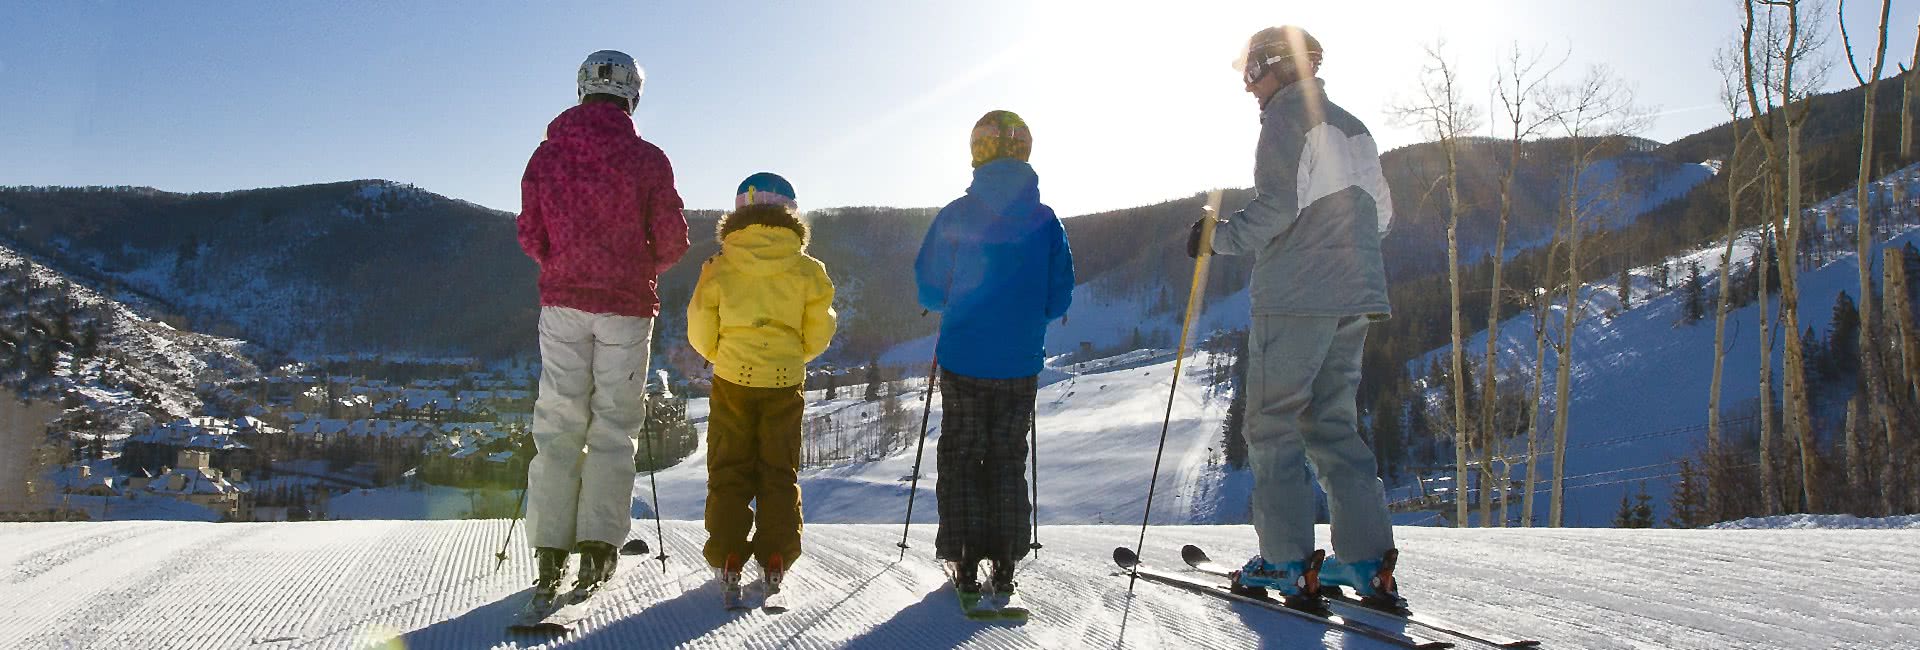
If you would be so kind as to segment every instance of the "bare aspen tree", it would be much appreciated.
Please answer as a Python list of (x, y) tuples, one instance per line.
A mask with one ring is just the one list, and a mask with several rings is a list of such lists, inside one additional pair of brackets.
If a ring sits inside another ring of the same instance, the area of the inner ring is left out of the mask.
[(1729, 51), (1722, 51), (1714, 63), (1722, 73), (1724, 82), (1721, 97), (1731, 119), (1733, 147), (1729, 156), (1721, 165), (1721, 173), (1726, 179), (1728, 191), (1728, 211), (1725, 246), (1722, 253), (1719, 274), (1720, 289), (1716, 307), (1714, 358), (1708, 409), (1708, 449), (1706, 491), (1709, 511), (1716, 515), (1722, 514), (1718, 484), (1723, 482), (1726, 463), (1722, 443), (1721, 401), (1726, 353), (1725, 335), (1726, 325), (1731, 309), (1732, 285), (1731, 271), (1733, 254), (1738, 233), (1738, 222), (1742, 194), (1763, 176), (1756, 173), (1743, 183), (1739, 181), (1745, 145), (1753, 136), (1738, 127), (1743, 114), (1741, 97), (1737, 89), (1739, 73), (1736, 57)]
[[(1882, 514), (1894, 515), (1896, 494), (1900, 488), (1898, 484), (1900, 426), (1895, 423), (1887, 401), (1885, 378), (1881, 371), (1878, 323), (1874, 308), (1872, 266), (1873, 239), (1870, 219), (1873, 141), (1876, 112), (1875, 97), (1886, 58), (1891, 0), (1883, 0), (1879, 25), (1877, 47), (1869, 73), (1863, 75), (1856, 61), (1844, 18), (1844, 0), (1840, 0), (1837, 5), (1840, 16), (1839, 25), (1849, 68), (1863, 89), (1863, 133), (1856, 189), (1856, 246), (1860, 299), (1856, 301), (1859, 317), (1859, 347), (1861, 377), (1867, 393), (1868, 423), (1879, 420), (1887, 442), (1881, 493)], [(1854, 463), (1854, 451), (1850, 446), (1848, 463)], [(1854, 479), (1857, 469), (1849, 467), (1848, 476)]]
[[(1441, 41), (1424, 48), (1428, 60), (1420, 72), (1420, 94), (1409, 103), (1391, 109), (1400, 121), (1420, 128), (1439, 142), (1446, 158), (1445, 180), (1448, 200), (1448, 269), (1451, 292), (1451, 378), (1454, 407), (1456, 526), (1468, 526), (1468, 504), (1465, 496), (1467, 445), (1472, 436), (1468, 423), (1464, 366), (1462, 296), (1457, 233), (1462, 209), (1458, 183), (1458, 160), (1460, 141), (1478, 127), (1479, 109), (1466, 101), (1454, 66), (1444, 55), (1445, 42)], [(1490, 511), (1485, 482), (1482, 482), (1483, 516)]]
[(1865, 480), (1863, 474), (1865, 462), (1861, 455), (1859, 432), (1861, 425), (1861, 408), (1859, 396), (1848, 401), (1844, 426), (1845, 459), (1847, 466), (1848, 503), (1857, 500), (1865, 491)]
[[(1495, 87), (1509, 127), (1507, 165), (1500, 182), (1500, 204), (1495, 246), (1493, 254), (1483, 371), (1481, 379), (1482, 400), (1479, 427), (1482, 432), (1494, 432), (1497, 395), (1497, 359), (1500, 312), (1503, 290), (1502, 266), (1504, 259), (1508, 227), (1513, 209), (1513, 188), (1520, 161), (1522, 140), (1535, 137), (1549, 120), (1529, 106), (1531, 100), (1560, 64), (1540, 71), (1544, 59), (1539, 52), (1527, 56), (1516, 42), (1498, 67)], [(1531, 520), (1533, 477), (1531, 473), (1534, 449), (1530, 438), (1527, 454), (1528, 471), (1523, 520)], [(1505, 526), (1506, 498), (1502, 489), (1500, 525)], [(1504, 471), (1501, 483), (1506, 484)]]
[[(1799, 241), (1805, 220), (1801, 210), (1801, 134), (1810, 110), (1809, 96), (1818, 89), (1828, 63), (1816, 56), (1823, 44), (1822, 29), (1811, 0), (1746, 0), (1742, 3), (1745, 19), (1742, 31), (1744, 71), (1750, 112), (1756, 117), (1749, 123), (1766, 146), (1771, 229), (1777, 236), (1778, 255), (1773, 259), (1780, 273), (1779, 310), (1784, 342), (1782, 423), (1788, 436), (1799, 443), (1801, 508), (1809, 510), (1819, 508), (1819, 482), (1813, 475), (1817, 456), (1811, 426), (1803, 341), (1800, 334), (1798, 281)], [(1778, 128), (1769, 112), (1776, 104), (1781, 108)], [(1756, 22), (1756, 13), (1764, 12), (1765, 24)], [(1756, 70), (1755, 58), (1763, 59), (1764, 65)], [(1784, 138), (1776, 129), (1784, 127)], [(1762, 392), (1763, 402), (1770, 397)]]
[(1522, 516), (1522, 528), (1534, 526), (1535, 499), (1538, 481), (1537, 477), (1542, 404), (1546, 380), (1543, 362), (1548, 352), (1548, 321), (1554, 296), (1553, 271), (1562, 240), (1561, 229), (1556, 219), (1554, 233), (1549, 244), (1540, 287), (1533, 292), (1532, 300), (1534, 347), (1527, 441), (1525, 481), (1527, 487), (1523, 495)]
[[(1884, 250), (1882, 266), (1884, 278), (1882, 291), (1891, 344), (1888, 348), (1899, 351), (1894, 357), (1898, 359), (1899, 372), (1889, 371), (1888, 375), (1898, 375), (1903, 386), (1897, 393), (1897, 401), (1904, 407), (1899, 411), (1901, 422), (1913, 422), (1920, 417), (1915, 411), (1920, 410), (1920, 326), (1916, 326), (1909, 296), (1909, 289), (1904, 252), (1896, 247)], [(1895, 511), (1920, 503), (1920, 496), (1913, 493), (1920, 490), (1920, 482), (1908, 476), (1906, 482), (1908, 489), (1904, 505), (1900, 494), (1883, 486), (1883, 501), (1890, 500)], [(1896, 481), (1900, 476), (1898, 467), (1882, 469), (1896, 473), (1882, 479), (1883, 483)], [(1888, 449), (1888, 457), (1906, 458), (1907, 449)]]
[(1549, 527), (1560, 527), (1564, 521), (1564, 485), (1566, 440), (1571, 401), (1571, 369), (1575, 329), (1580, 317), (1581, 260), (1579, 256), (1582, 231), (1606, 202), (1594, 200), (1596, 191), (1583, 183), (1583, 176), (1599, 159), (1604, 149), (1624, 136), (1636, 133), (1645, 125), (1646, 117), (1635, 109), (1632, 91), (1605, 66), (1595, 66), (1577, 83), (1550, 89), (1540, 97), (1541, 110), (1553, 116), (1551, 124), (1570, 146), (1564, 174), (1559, 218), (1564, 230), (1566, 302), (1561, 324), (1561, 336), (1556, 346), (1556, 377), (1554, 467), (1549, 508)]
[(1782, 510), (1781, 495), (1774, 448), (1776, 427), (1773, 418), (1772, 397), (1773, 393), (1772, 370), (1773, 345), (1772, 316), (1769, 306), (1770, 295), (1768, 265), (1774, 250), (1773, 225), (1771, 221), (1764, 224), (1760, 256), (1753, 268), (1757, 276), (1757, 306), (1759, 317), (1759, 395), (1758, 404), (1760, 421), (1759, 446), (1763, 514), (1771, 515), (1780, 514)]
[[(1913, 130), (1912, 126), (1914, 119), (1912, 115), (1915, 95), (1920, 92), (1920, 74), (1907, 74), (1903, 83), (1903, 97), (1901, 115), (1900, 143), (1901, 157), (1908, 159), (1914, 158), (1915, 154)], [(1911, 64), (1901, 68), (1904, 74), (1920, 69), (1920, 38), (1916, 38), (1915, 48)]]
[(1906, 403), (1920, 406), (1920, 327), (1916, 327), (1910, 302), (1908, 298), (1908, 281), (1903, 252), (1897, 249), (1889, 249), (1883, 252), (1883, 298), (1887, 303), (1884, 311), (1888, 316), (1890, 331), (1894, 347), (1898, 349), (1905, 392), (1900, 395)]

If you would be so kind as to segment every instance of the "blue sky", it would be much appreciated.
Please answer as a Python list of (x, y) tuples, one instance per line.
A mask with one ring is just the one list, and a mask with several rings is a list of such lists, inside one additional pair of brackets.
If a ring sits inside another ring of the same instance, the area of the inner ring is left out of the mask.
[[(804, 208), (856, 205), (938, 206), (964, 190), (969, 178), (966, 135), (977, 116), (1000, 107), (1022, 113), (1034, 128), (1043, 199), (1067, 215), (1152, 203), (1215, 187), (1249, 185), (1258, 114), (1228, 63), (1247, 35), (1263, 26), (1294, 22), (1324, 42), (1329, 95), (1372, 126), (1385, 148), (1417, 142), (1419, 134), (1386, 118), (1386, 106), (1414, 91), (1422, 43), (1445, 36), (1475, 97), (1484, 97), (1496, 50), (1513, 42), (1571, 52), (1566, 77), (1603, 62), (1634, 84), (1640, 102), (1662, 112), (1647, 136), (1666, 141), (1722, 122), (1710, 58), (1738, 26), (1733, 0), (1614, 0), (1597, 12), (1593, 3), (1493, 0), (1306, 3), (1195, 0), (1151, 3), (982, 0), (960, 3), (860, 1), (770, 2), (128, 2), (0, 0), (0, 184), (146, 185), (174, 191), (224, 190), (368, 178), (389, 178), (503, 210), (518, 210), (518, 177), (550, 118), (574, 102), (573, 72), (583, 55), (600, 48), (627, 50), (647, 69), (649, 80), (636, 119), (642, 132), (674, 160), (680, 191), (691, 207), (724, 208), (739, 180), (756, 171), (773, 170), (793, 180)], [(1920, 1), (1894, 4), (1892, 56), (1911, 57)], [(1879, 4), (1858, 0), (1847, 7), (1857, 36), (1873, 28)], [(1842, 65), (1828, 77), (1833, 88), (1854, 83)]]

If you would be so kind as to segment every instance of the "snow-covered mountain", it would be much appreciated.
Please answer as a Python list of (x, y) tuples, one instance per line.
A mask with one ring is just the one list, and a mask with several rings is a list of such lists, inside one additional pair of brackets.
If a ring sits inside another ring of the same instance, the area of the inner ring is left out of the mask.
[[(1583, 311), (1573, 337), (1572, 400), (1568, 414), (1567, 524), (1578, 526), (1609, 526), (1624, 493), (1645, 488), (1662, 511), (1683, 457), (1692, 457), (1705, 443), (1714, 336), (1711, 301), (1702, 320), (1687, 321), (1685, 280), (1690, 264), (1700, 267), (1706, 301), (1721, 291), (1718, 275), (1725, 241), (1631, 270), (1630, 308), (1622, 309), (1617, 277), (1600, 278), (1582, 288), (1576, 308)], [(1731, 436), (1737, 438), (1758, 425), (1738, 410), (1758, 398), (1759, 306), (1753, 303), (1729, 312), (1722, 406)], [(1838, 293), (1859, 294), (1857, 257), (1852, 253), (1851, 234), (1844, 234), (1840, 251), (1800, 275), (1800, 325), (1825, 336)], [(1528, 382), (1534, 355), (1533, 315), (1524, 313), (1501, 323), (1497, 342), (1501, 380), (1513, 386)], [(1874, 204), (1890, 202), (1894, 183), (1906, 184), (1908, 197), (1920, 192), (1920, 164), (1874, 182)], [(1751, 268), (1758, 258), (1762, 233), (1756, 228), (1739, 233), (1732, 258), (1735, 276)], [(1852, 191), (1823, 200), (1804, 213), (1812, 220), (1832, 212), (1845, 224), (1853, 223)], [(1911, 223), (1895, 225), (1875, 250), (1920, 245), (1920, 229)], [(1551, 445), (1551, 379), (1557, 367), (1550, 347), (1544, 366), (1549, 385), (1543, 417), (1543, 445)], [(1444, 346), (1407, 364), (1416, 373), (1438, 361), (1444, 365), (1451, 349)], [(1467, 336), (1467, 358), (1477, 361), (1484, 357), (1485, 331)], [(1777, 398), (1784, 346), (1776, 340), (1771, 352)], [(1549, 315), (1550, 331), (1557, 335), (1564, 309), (1564, 297)], [(1542, 484), (1535, 513), (1543, 519), (1548, 505)], [(1664, 288), (1655, 283), (1662, 265), (1673, 280)], [(1429, 401), (1444, 400), (1441, 387), (1427, 386)], [(1542, 481), (1551, 476), (1551, 458), (1542, 457)], [(1522, 478), (1525, 469), (1516, 464), (1514, 478)]]
[(201, 334), (174, 328), (138, 299), (129, 304), (111, 298), (19, 252), (0, 245), (0, 269), (5, 269), (4, 287), (8, 295), (21, 301), (0, 306), (8, 351), (18, 347), (24, 356), (50, 355), (50, 372), (28, 367), (8, 370), (4, 383), (26, 396), (51, 401), (100, 423), (99, 432), (111, 436), (126, 436), (151, 420), (179, 418), (200, 413), (204, 403), (199, 386), (258, 374), (245, 341)]
[(241, 337), (272, 348), (300, 354), (376, 351), (501, 356), (522, 347), (535, 307), (533, 267), (517, 249), (509, 215), (384, 180), (354, 182), (205, 194), (176, 194), (141, 188), (10, 188), (0, 191), (0, 236), (68, 274), (121, 293), (135, 294), (171, 312), (192, 329)]

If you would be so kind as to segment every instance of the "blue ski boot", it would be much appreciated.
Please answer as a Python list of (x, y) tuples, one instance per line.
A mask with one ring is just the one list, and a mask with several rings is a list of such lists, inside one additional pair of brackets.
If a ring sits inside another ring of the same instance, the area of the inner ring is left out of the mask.
[(1279, 593), (1288, 607), (1313, 612), (1325, 612), (1327, 608), (1320, 591), (1319, 573), (1326, 554), (1323, 550), (1316, 550), (1305, 559), (1276, 565), (1259, 556), (1250, 559), (1241, 569), (1230, 574), (1232, 591), (1262, 598), (1267, 590), (1271, 589)]
[(1402, 615), (1408, 614), (1407, 601), (1398, 594), (1394, 571), (1397, 560), (1397, 549), (1390, 549), (1378, 559), (1345, 563), (1337, 557), (1327, 559), (1320, 576), (1324, 584), (1351, 588), (1366, 607)]

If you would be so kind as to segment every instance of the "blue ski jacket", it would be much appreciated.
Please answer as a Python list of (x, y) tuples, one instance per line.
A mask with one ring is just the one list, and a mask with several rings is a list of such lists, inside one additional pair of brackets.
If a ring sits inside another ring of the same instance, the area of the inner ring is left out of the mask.
[(956, 373), (976, 378), (1005, 379), (1037, 375), (1043, 367), (1046, 324), (1065, 315), (1071, 303), (1074, 275), (1071, 254), (1063, 226), (1051, 208), (1040, 202), (1037, 175), (1027, 162), (1003, 158), (978, 167), (967, 193), (940, 210), (919, 249), (915, 265), (919, 302), (924, 308), (943, 314), (936, 352), (939, 365)]

